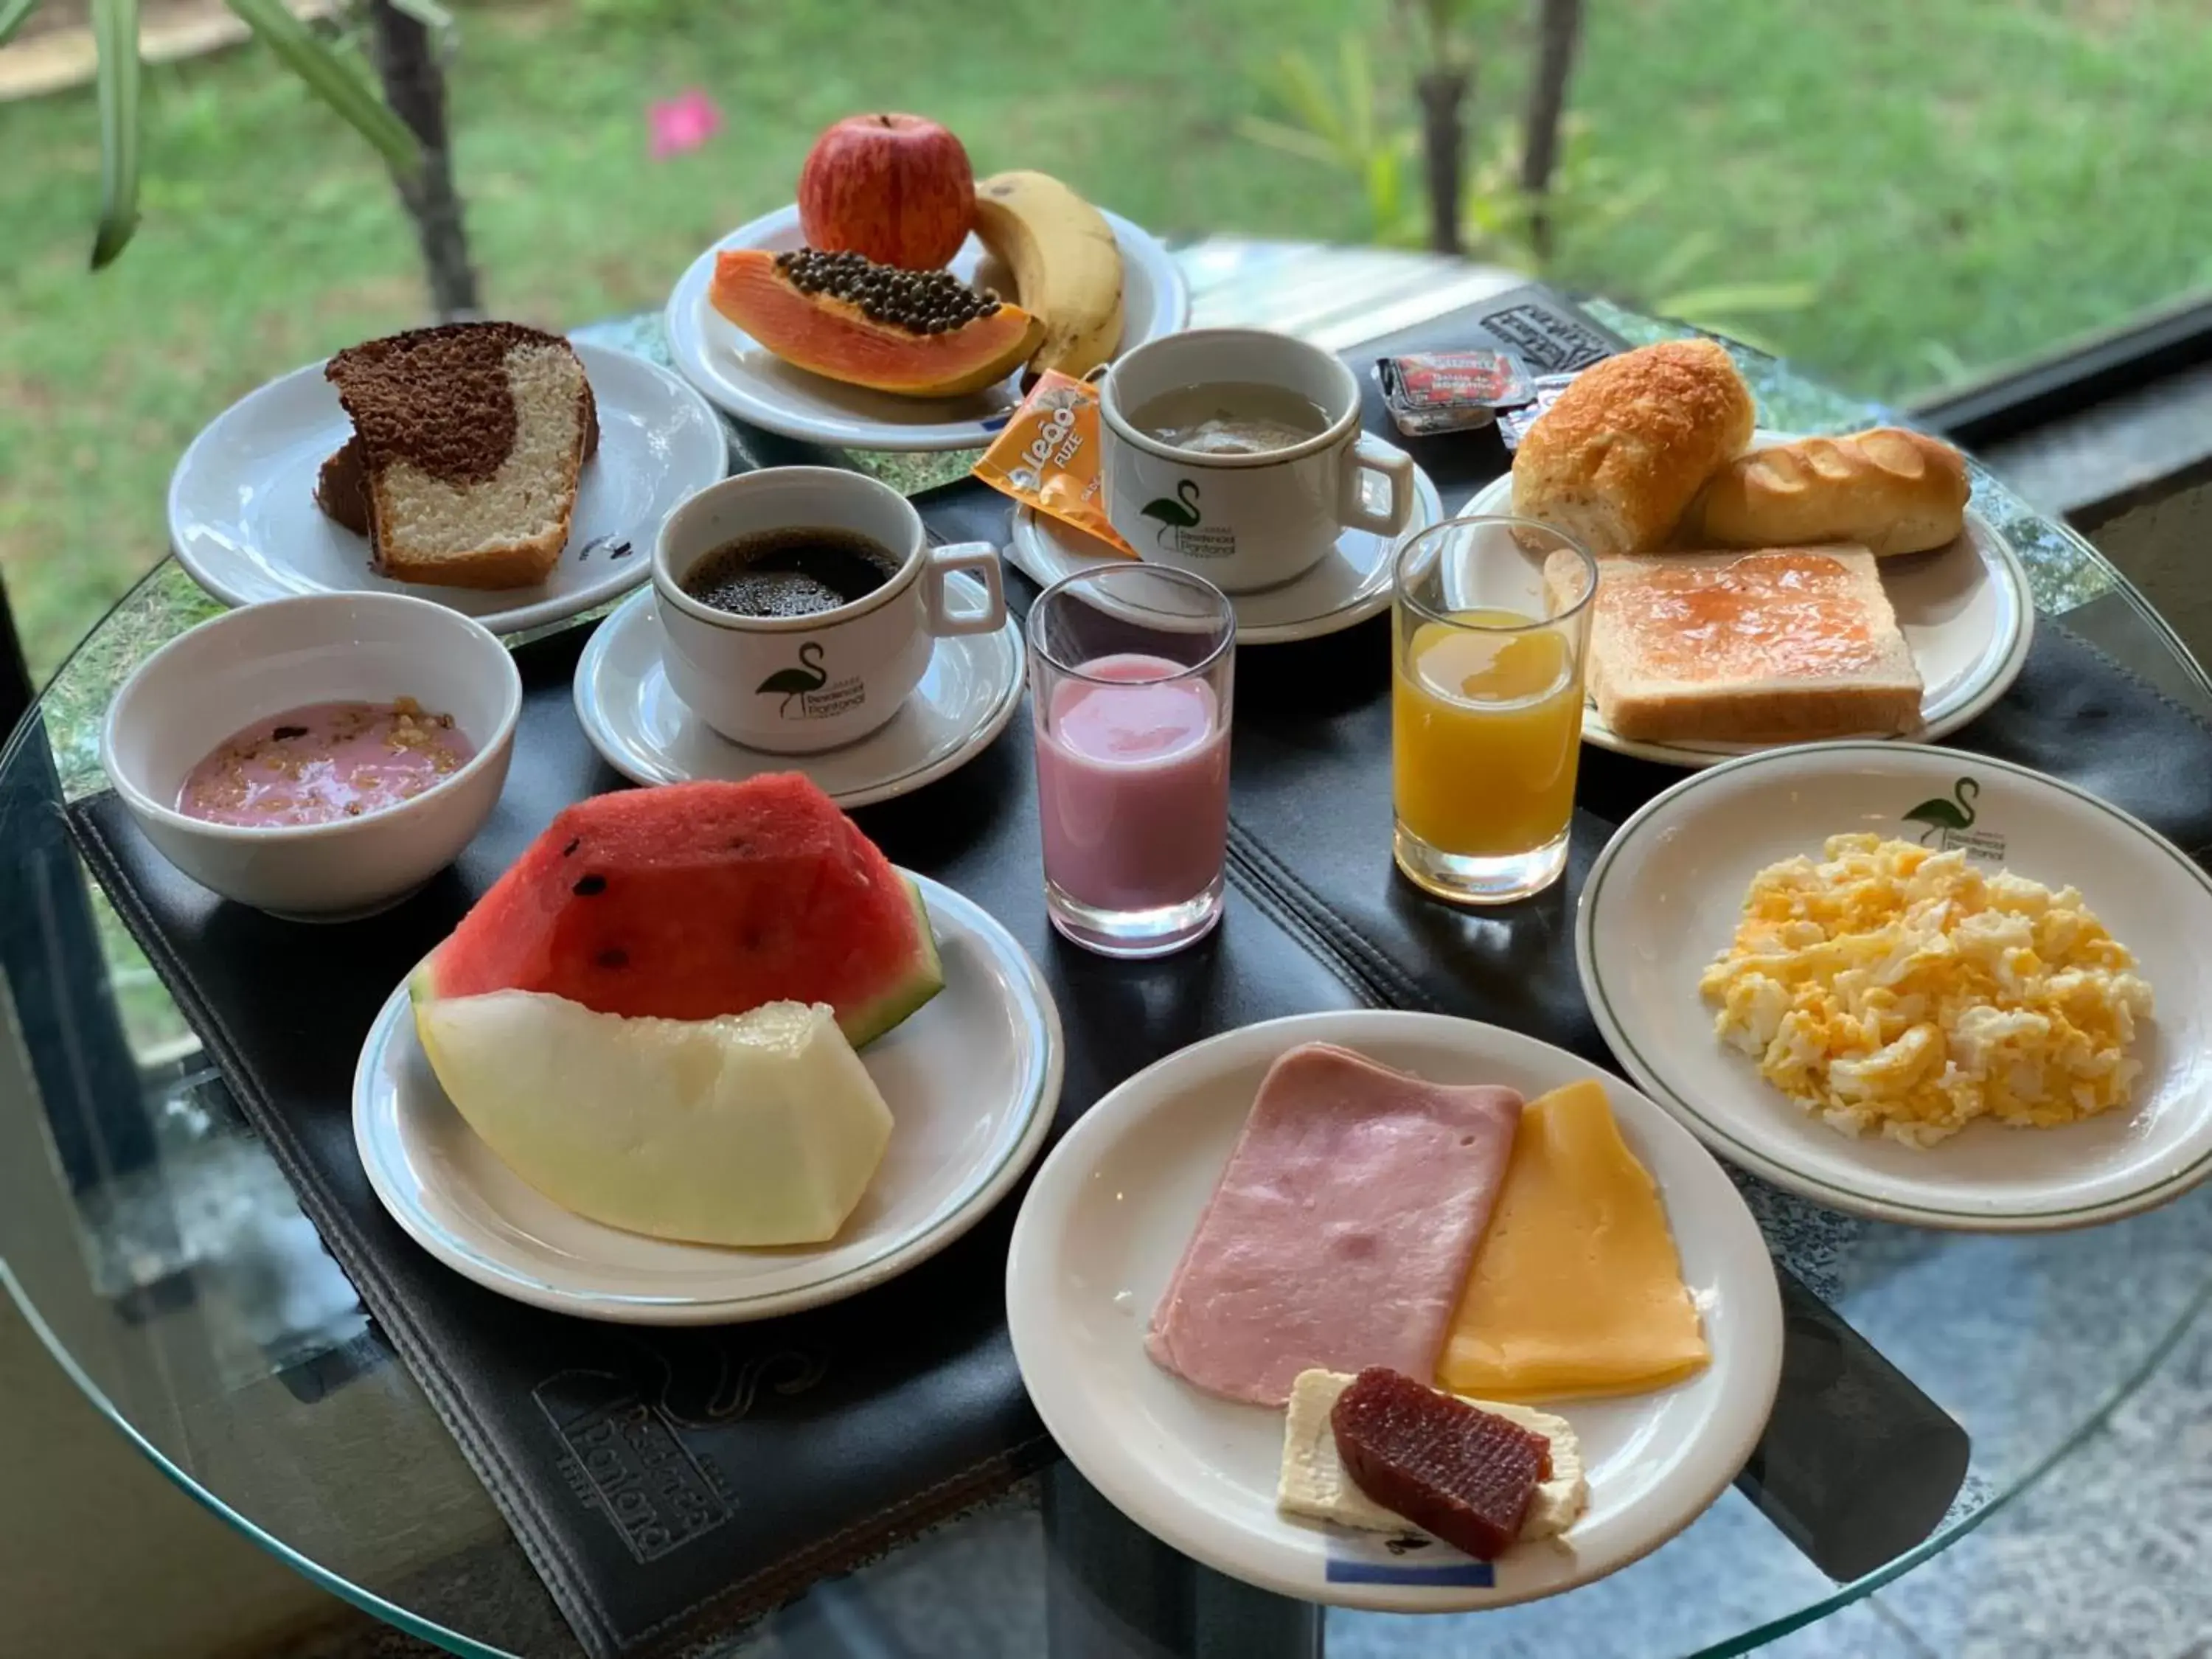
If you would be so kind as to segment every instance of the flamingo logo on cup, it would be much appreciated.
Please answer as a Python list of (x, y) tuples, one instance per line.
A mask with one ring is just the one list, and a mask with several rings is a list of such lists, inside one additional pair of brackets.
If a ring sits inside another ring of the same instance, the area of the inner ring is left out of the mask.
[[(860, 474), (829, 468), (780, 466), (727, 478), (694, 495), (665, 519), (654, 550), (652, 574), (666, 672), (675, 693), (719, 734), (746, 747), (776, 753), (811, 753), (854, 742), (888, 723), (922, 679), (939, 636), (997, 632), (1006, 623), (997, 548), (988, 542), (930, 547), (919, 514), (896, 490)], [(795, 580), (823, 587), (812, 608), (732, 608), (697, 580), (736, 544), (749, 548), (776, 537), (816, 544), (763, 575), (771, 596)], [(981, 582), (982, 604), (955, 607), (953, 574), (963, 571)]]
[(1404, 453), (1359, 430), (1360, 399), (1354, 375), (1336, 356), (1285, 336), (1254, 329), (1198, 330), (1155, 339), (1118, 359), (1100, 386), (1104, 495), (1112, 527), (1141, 559), (1190, 570), (1231, 593), (1273, 586), (1301, 576), (1331, 553), (1345, 528), (1394, 537), (1406, 527), (1413, 505), (1413, 462)]

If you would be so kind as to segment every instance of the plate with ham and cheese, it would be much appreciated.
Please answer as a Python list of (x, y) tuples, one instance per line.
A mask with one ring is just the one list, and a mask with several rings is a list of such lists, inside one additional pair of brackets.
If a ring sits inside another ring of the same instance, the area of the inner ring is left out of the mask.
[(1535, 1599), (1606, 1576), (1659, 1546), (1705, 1510), (1747, 1461), (1773, 1402), (1783, 1349), (1779, 1296), (1764, 1240), (1731, 1182), (1697, 1140), (1638, 1091), (1561, 1049), (1496, 1027), (1438, 1015), (1364, 1010), (1301, 1016), (1243, 1028), (1180, 1050), (1122, 1084), (1079, 1120), (1038, 1172), (1016, 1225), (1006, 1279), (1010, 1332), (1030, 1399), (1067, 1457), (1122, 1512), (1175, 1548), (1258, 1588), (1313, 1601), (1390, 1612), (1458, 1611)]

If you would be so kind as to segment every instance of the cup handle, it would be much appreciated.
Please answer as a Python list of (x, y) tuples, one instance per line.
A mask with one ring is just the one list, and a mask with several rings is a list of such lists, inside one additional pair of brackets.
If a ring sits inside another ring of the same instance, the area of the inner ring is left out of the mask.
[[(1003, 590), (999, 550), (994, 543), (979, 542), (933, 547), (927, 550), (928, 568), (924, 572), (927, 631), (935, 637), (994, 633), (1004, 626), (1007, 615)], [(981, 579), (989, 602), (981, 615), (955, 615), (946, 605), (948, 575), (956, 571), (966, 571)]]
[[(1342, 452), (1338, 509), (1339, 521), (1346, 526), (1393, 537), (1404, 529), (1411, 516), (1413, 504), (1413, 462), (1407, 453), (1364, 432)], [(1388, 481), (1389, 505), (1382, 513), (1373, 512), (1365, 503), (1362, 482), (1370, 473)]]

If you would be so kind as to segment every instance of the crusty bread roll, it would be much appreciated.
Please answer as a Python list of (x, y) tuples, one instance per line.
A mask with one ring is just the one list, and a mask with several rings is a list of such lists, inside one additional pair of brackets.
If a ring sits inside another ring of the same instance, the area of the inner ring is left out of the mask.
[(1706, 480), (1749, 442), (1753, 425), (1753, 398), (1725, 350), (1711, 340), (1693, 339), (1650, 344), (1601, 362), (1580, 374), (1523, 437), (1513, 465), (1513, 512), (1558, 528), (1598, 556), (1646, 552), (1663, 544)]
[(1712, 477), (1683, 522), (1682, 539), (1697, 544), (1722, 547), (1764, 547), (1790, 544), (1845, 542), (1863, 545), (1879, 557), (1944, 546), (1960, 534), (1971, 486), (1963, 459), (1954, 448), (1936, 439), (1901, 428), (1881, 428), (1837, 438), (1816, 437), (1751, 453), (1727, 464)]
[[(1601, 558), (1586, 665), (1586, 684), (1606, 725), (1624, 739), (1667, 743), (1796, 742), (1863, 734), (1893, 735), (1920, 725), (1923, 683), (1885, 592), (1873, 556), (1862, 547), (1828, 545)], [(1547, 563), (1547, 581), (1579, 588), (1579, 563), (1563, 552)]]

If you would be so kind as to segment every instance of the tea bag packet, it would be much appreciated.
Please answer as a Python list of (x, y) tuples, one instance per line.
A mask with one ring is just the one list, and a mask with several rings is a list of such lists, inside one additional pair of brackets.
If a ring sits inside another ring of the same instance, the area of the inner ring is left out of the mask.
[(1047, 515), (1079, 528), (1125, 557), (1138, 556), (1110, 526), (1103, 497), (1098, 392), (1095, 386), (1057, 371), (1046, 370), (1005, 428), (973, 467), (975, 477)]

